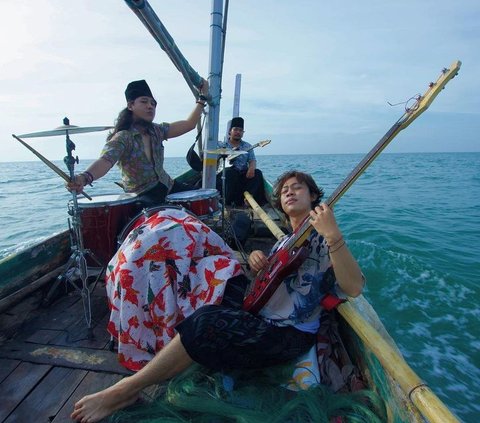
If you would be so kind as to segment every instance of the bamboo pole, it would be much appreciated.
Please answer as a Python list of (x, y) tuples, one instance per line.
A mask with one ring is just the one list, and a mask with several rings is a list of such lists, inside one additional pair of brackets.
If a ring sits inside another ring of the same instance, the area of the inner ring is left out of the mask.
[(420, 378), (415, 373), (406, 362), (401, 355), (394, 350), (382, 337), (375, 328), (368, 323), (363, 317), (348, 301), (339, 305), (337, 309), (342, 316), (352, 328), (364, 343), (374, 354), (393, 379), (397, 381), (403, 391), (412, 402), (429, 422), (436, 423), (455, 423), (459, 421), (442, 402)]
[(244, 191), (244, 196), (254, 211), (257, 215), (265, 224), (276, 238), (279, 239), (285, 235), (283, 232), (268, 215), (259, 205), (248, 191)]
[[(432, 423), (459, 423), (459, 421), (435, 394), (416, 374), (410, 367), (399, 353), (387, 343), (375, 328), (369, 324), (359, 312), (348, 301), (339, 305), (337, 309), (342, 316), (359, 337), (367, 348), (371, 350), (387, 372), (399, 385), (402, 390), (405, 394), (427, 420)], [(249, 193), (245, 191), (244, 196), (257, 214), (272, 232), (277, 239), (284, 235), (280, 229), (261, 208)]]

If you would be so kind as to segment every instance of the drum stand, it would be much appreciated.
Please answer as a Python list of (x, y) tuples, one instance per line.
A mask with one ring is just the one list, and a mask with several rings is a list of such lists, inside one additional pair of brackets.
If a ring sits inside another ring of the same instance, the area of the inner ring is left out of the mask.
[[(104, 272), (105, 268), (92, 251), (84, 248), (81, 226), (80, 213), (77, 200), (77, 193), (72, 190), (72, 208), (68, 210), (69, 217), (68, 221), (72, 254), (67, 263), (65, 270), (57, 278), (44, 300), (44, 304), (49, 304), (57, 287), (63, 282), (69, 283), (74, 289), (80, 293), (82, 298), (85, 318), (87, 325), (87, 338), (92, 339), (93, 335), (90, 291), (88, 284), (88, 280), (89, 276), (96, 276), (93, 286), (99, 281)], [(70, 140), (68, 130), (66, 133), (66, 144), (67, 156), (63, 159), (70, 173), (70, 179), (74, 180), (74, 164), (79, 162), (78, 156), (74, 158), (71, 151), (75, 150), (75, 144)], [(88, 255), (100, 268), (88, 268), (86, 258)], [(69, 121), (66, 117), (63, 121), (65, 125), (69, 125)], [(78, 280), (81, 282), (81, 286), (74, 282)]]
[(223, 166), (221, 179), (222, 181), (222, 197), (221, 195), (222, 200), (221, 205), (222, 209), (221, 214), (221, 227), (222, 235), (225, 236), (225, 218), (226, 196), (226, 158), (229, 156), (226, 154), (221, 154), (220, 157), (223, 161)]

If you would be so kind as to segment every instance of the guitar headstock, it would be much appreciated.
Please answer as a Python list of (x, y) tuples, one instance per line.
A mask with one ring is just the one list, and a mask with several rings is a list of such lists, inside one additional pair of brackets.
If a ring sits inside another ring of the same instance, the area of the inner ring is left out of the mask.
[(407, 127), (414, 120), (428, 108), (435, 98), (450, 80), (454, 78), (457, 75), (461, 65), (461, 61), (454, 61), (449, 69), (444, 68), (440, 76), (436, 82), (431, 82), (426, 92), (422, 95), (417, 95), (415, 104), (411, 107), (408, 107), (404, 115), (400, 121), (400, 128), (403, 129)]
[(258, 142), (256, 145), (256, 146), (263, 147), (269, 144), (270, 142), (271, 144), (271, 140), (265, 140)]

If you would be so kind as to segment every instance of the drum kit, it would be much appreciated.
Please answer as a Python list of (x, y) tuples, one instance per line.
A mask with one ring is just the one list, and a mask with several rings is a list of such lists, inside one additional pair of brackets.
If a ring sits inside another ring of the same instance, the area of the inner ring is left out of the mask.
[[(55, 291), (62, 282), (70, 283), (81, 294), (88, 331), (88, 339), (93, 335), (89, 281), (89, 277), (95, 277), (94, 285), (103, 276), (106, 266), (118, 248), (131, 231), (146, 221), (151, 215), (165, 208), (180, 208), (192, 214), (203, 221), (220, 217), (223, 235), (225, 230), (225, 198), (223, 194), (220, 208), (219, 192), (215, 189), (199, 189), (171, 194), (166, 197), (166, 205), (145, 209), (138, 213), (139, 206), (135, 194), (124, 193), (91, 197), (82, 191), (83, 197), (78, 198), (75, 191), (71, 192), (72, 198), (68, 204), (68, 222), (72, 252), (65, 269), (52, 286), (45, 299), (46, 304), (50, 303)], [(70, 124), (68, 118), (64, 118), (63, 125), (52, 130), (23, 134), (14, 137), (66, 181), (72, 181), (75, 175), (74, 168), (79, 162), (78, 156), (73, 157), (72, 153), (75, 149), (75, 145), (70, 138), (70, 134), (80, 134), (108, 130), (112, 126), (80, 127)], [(64, 172), (26, 143), (21, 138), (47, 137), (65, 135), (67, 155), (63, 158), (69, 173)], [(223, 160), (222, 183), (222, 192), (225, 193), (225, 160), (230, 160), (247, 152), (220, 148), (206, 151), (211, 154), (216, 154)], [(74, 282), (81, 281), (80, 287)]]

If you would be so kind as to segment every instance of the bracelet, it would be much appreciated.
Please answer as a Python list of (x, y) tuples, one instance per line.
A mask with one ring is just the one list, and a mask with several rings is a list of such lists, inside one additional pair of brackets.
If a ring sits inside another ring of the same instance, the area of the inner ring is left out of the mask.
[(329, 248), (332, 248), (333, 247), (343, 240), (343, 236), (340, 236), (338, 239), (331, 244), (328, 244)]
[(94, 180), (94, 178), (92, 174), (88, 171), (84, 171), (84, 172), (89, 178), (89, 184), (91, 184)]
[(84, 177), (85, 180), (85, 184), (83, 185), (91, 185), (91, 184), (93, 181), (93, 176), (90, 172), (86, 171), (79, 174)]
[(197, 104), (201, 104), (203, 108), (204, 107), (206, 106), (206, 103), (202, 101), (198, 100), (196, 102)]
[(337, 248), (333, 249), (329, 249), (329, 252), (330, 254), (335, 252), (337, 251), (346, 245), (345, 241), (343, 241)]

